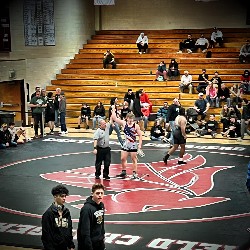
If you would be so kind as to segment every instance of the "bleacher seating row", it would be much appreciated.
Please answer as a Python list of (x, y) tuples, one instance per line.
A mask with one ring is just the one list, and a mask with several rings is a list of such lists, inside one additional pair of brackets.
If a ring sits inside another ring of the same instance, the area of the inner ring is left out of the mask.
[[(134, 92), (142, 87), (148, 93), (153, 105), (153, 112), (156, 112), (162, 105), (164, 101), (168, 101), (171, 105), (173, 98), (178, 97), (182, 105), (186, 108), (193, 106), (194, 102), (197, 98), (197, 92), (195, 86), (193, 94), (183, 93), (179, 93), (179, 79), (165, 81), (161, 82), (155, 81), (155, 72), (160, 61), (164, 60), (167, 66), (171, 58), (175, 58), (179, 64), (180, 73), (183, 74), (183, 70), (188, 70), (193, 77), (194, 86), (197, 85), (198, 76), (205, 67), (211, 79), (215, 71), (219, 71), (220, 76), (222, 80), (227, 86), (231, 87), (233, 83), (240, 83), (240, 77), (244, 70), (250, 68), (250, 64), (240, 64), (238, 58), (240, 48), (246, 39), (250, 39), (250, 29), (240, 28), (228, 28), (222, 30), (224, 37), (224, 44), (223, 48), (213, 48), (209, 49), (212, 53), (212, 58), (206, 58), (205, 54), (200, 52), (189, 54), (185, 53), (177, 54), (179, 42), (186, 38), (189, 33), (193, 34), (193, 38), (198, 38), (202, 32), (208, 39), (211, 33), (210, 29), (200, 30), (202, 29), (187, 30), (183, 29), (175, 30), (146, 30), (145, 33), (149, 38), (149, 50), (147, 54), (139, 55), (135, 42), (141, 31), (133, 30), (123, 30), (115, 31), (107, 30), (97, 31), (87, 43), (79, 51), (60, 73), (56, 75), (56, 80), (51, 81), (52, 85), (47, 87), (47, 91), (54, 91), (58, 86), (64, 91), (67, 99), (67, 114), (66, 121), (69, 126), (75, 126), (80, 112), (80, 107), (83, 102), (87, 102), (93, 110), (98, 101), (102, 101), (107, 111), (108, 109), (111, 97), (118, 97), (121, 103), (128, 88), (132, 88)], [(103, 53), (109, 48), (115, 55), (115, 59), (117, 63), (117, 69), (102, 69)], [(221, 108), (210, 108), (209, 113), (215, 113), (218, 121)], [(148, 127), (152, 126), (152, 122), (150, 122)]]

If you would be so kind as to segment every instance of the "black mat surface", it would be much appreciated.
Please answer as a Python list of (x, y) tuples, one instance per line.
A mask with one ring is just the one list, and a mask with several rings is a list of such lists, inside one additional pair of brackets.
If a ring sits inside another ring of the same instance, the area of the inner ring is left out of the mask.
[[(147, 141), (143, 147), (146, 157), (139, 157), (138, 171), (141, 176), (145, 176), (143, 181), (121, 180), (113, 178), (110, 182), (101, 180), (107, 188), (104, 202), (106, 206), (106, 241), (108, 250), (121, 249), (137, 250), (142, 249), (189, 249), (193, 248), (216, 249), (222, 248), (231, 249), (248, 239), (249, 234), (246, 230), (250, 225), (250, 210), (249, 206), (250, 196), (245, 187), (247, 165), (250, 159), (250, 146), (187, 143), (185, 159), (189, 162), (184, 166), (177, 166), (178, 152), (171, 156), (167, 166), (161, 161), (167, 149), (166, 145)], [(90, 193), (90, 188), (94, 182), (94, 156), (91, 152), (94, 146), (91, 139), (49, 137), (44, 140), (37, 140), (18, 147), (0, 151), (0, 243), (23, 246), (41, 247), (41, 215), (52, 202), (51, 189), (59, 183), (66, 184), (70, 192), (66, 206), (70, 209), (74, 223), (74, 229), (76, 229), (80, 209), (85, 199)], [(112, 141), (112, 163), (109, 173), (113, 176), (120, 171), (120, 149), (117, 141)], [(128, 173), (132, 172), (128, 163)]]

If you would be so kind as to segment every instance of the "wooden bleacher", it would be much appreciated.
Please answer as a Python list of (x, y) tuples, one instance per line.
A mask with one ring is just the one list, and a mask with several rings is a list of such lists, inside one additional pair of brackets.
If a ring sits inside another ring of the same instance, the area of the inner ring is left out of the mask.
[[(175, 30), (150, 30), (144, 31), (149, 38), (149, 50), (147, 54), (139, 55), (135, 42), (141, 31), (133, 30), (123, 31), (107, 30), (99, 31), (85, 44), (60, 73), (56, 75), (56, 80), (51, 81), (52, 85), (46, 88), (47, 91), (54, 91), (58, 86), (64, 91), (67, 99), (67, 113), (66, 122), (69, 127), (76, 126), (82, 102), (87, 102), (93, 110), (98, 101), (102, 101), (107, 111), (111, 97), (118, 97), (121, 104), (128, 88), (132, 88), (134, 92), (142, 87), (148, 93), (153, 105), (153, 112), (156, 112), (162, 105), (164, 101), (168, 101), (171, 105), (173, 98), (178, 97), (182, 105), (186, 108), (193, 106), (194, 102), (197, 98), (196, 87), (192, 95), (185, 93), (179, 93), (179, 80), (171, 80), (164, 82), (154, 81), (155, 77), (155, 72), (160, 61), (163, 60), (168, 65), (171, 58), (175, 58), (179, 64), (180, 73), (183, 74), (183, 70), (188, 70), (193, 77), (194, 86), (197, 85), (198, 76), (205, 67), (211, 79), (215, 71), (219, 71), (219, 75), (227, 86), (232, 86), (233, 83), (240, 81), (240, 76), (244, 70), (250, 68), (250, 64), (240, 64), (238, 58), (240, 48), (246, 39), (250, 39), (250, 29), (246, 28), (227, 28), (222, 30), (224, 37), (224, 47), (209, 49), (212, 53), (212, 58), (206, 58), (204, 54), (200, 52), (189, 54), (185, 53), (177, 54), (179, 42), (186, 38), (190, 32), (195, 40), (203, 33), (205, 37), (210, 38), (210, 29), (200, 30), (202, 29), (190, 30), (181, 29)], [(115, 55), (115, 59), (117, 63), (117, 69), (102, 69), (103, 53), (109, 48)], [(216, 114), (218, 121), (221, 108), (211, 108), (208, 112)], [(153, 124), (150, 122), (149, 127)]]

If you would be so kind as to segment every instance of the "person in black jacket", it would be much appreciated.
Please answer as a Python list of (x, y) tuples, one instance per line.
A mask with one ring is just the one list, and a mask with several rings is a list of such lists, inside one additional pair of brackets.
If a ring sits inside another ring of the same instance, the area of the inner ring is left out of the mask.
[(93, 114), (93, 123), (92, 130), (96, 129), (96, 124), (98, 124), (100, 120), (105, 120), (106, 118), (105, 113), (105, 109), (102, 103), (103, 102), (98, 101), (98, 102), (94, 109)]
[(52, 189), (51, 193), (54, 197), (54, 201), (50, 207), (45, 212), (42, 217), (42, 235), (41, 239), (45, 250), (69, 250), (67, 249), (73, 250), (75, 247), (73, 240), (72, 229), (72, 222), (70, 212), (64, 205), (66, 197), (69, 193), (68, 189), (62, 185), (57, 185)]
[(174, 77), (176, 77), (180, 75), (178, 68), (178, 64), (174, 58), (172, 60), (171, 58), (169, 65), (167, 74), (170, 78), (171, 79)]
[(178, 98), (176, 98), (173, 100), (173, 104), (172, 104), (169, 106), (167, 115), (166, 120), (166, 126), (169, 126), (170, 124), (171, 132), (169, 140), (166, 140), (171, 144), (169, 145), (173, 145), (174, 143), (174, 138), (175, 122), (175, 118), (179, 115), (180, 105)]
[(89, 121), (91, 117), (91, 110), (87, 103), (83, 103), (81, 109), (81, 114), (78, 118), (78, 127), (77, 125), (76, 129), (80, 129), (80, 126), (81, 122), (82, 122), (86, 123), (86, 129), (89, 129)]
[(124, 95), (124, 101), (127, 101), (129, 105), (129, 107), (132, 111), (133, 107), (133, 103), (135, 98), (135, 94), (133, 93), (132, 89), (128, 89), (127, 93)]
[(200, 93), (201, 92), (204, 94), (206, 94), (206, 91), (205, 90), (208, 85), (208, 74), (206, 74), (206, 69), (202, 69), (202, 74), (199, 74), (199, 75), (198, 79), (199, 83), (197, 87), (197, 91)]
[(183, 51), (183, 49), (187, 49), (188, 54), (189, 53), (192, 53), (195, 49), (195, 42), (192, 38), (191, 34), (188, 34), (187, 40), (186, 38), (183, 42), (180, 42), (179, 45), (179, 51), (176, 53), (182, 53)]
[(215, 119), (215, 114), (210, 114), (210, 118), (209, 119), (205, 124), (205, 125), (204, 129), (197, 129), (196, 132), (196, 136), (198, 137), (203, 136), (209, 134), (210, 134), (212, 138), (216, 138), (215, 137), (217, 133), (218, 126), (218, 122)]
[(161, 76), (163, 76), (163, 81), (166, 81), (167, 77), (166, 64), (165, 65), (164, 61), (160, 61), (160, 64), (158, 66), (155, 77), (155, 81), (158, 81), (158, 77)]
[(250, 101), (249, 101), (245, 98), (244, 97), (243, 102), (244, 104), (242, 113), (241, 122), (241, 138), (238, 139), (238, 141), (242, 141), (245, 135), (246, 132), (250, 137), (250, 131), (249, 127), (250, 121)]
[(165, 132), (164, 131), (161, 125), (160, 124), (160, 120), (158, 119), (156, 119), (154, 123), (154, 127), (153, 125), (150, 132), (150, 139), (153, 141), (162, 141), (160, 140), (164, 139)]
[(54, 99), (55, 116), (55, 126), (58, 127), (59, 127), (60, 123), (59, 114), (59, 108), (60, 96), (61, 90), (60, 88), (56, 88), (56, 91)]
[(97, 183), (92, 186), (92, 195), (88, 197), (82, 208), (81, 208), (79, 220), (77, 232), (78, 250), (104, 250), (105, 248), (104, 238), (105, 238), (104, 220), (105, 208), (103, 202), (102, 202), (104, 194), (105, 187), (101, 183)]
[(141, 105), (140, 101), (141, 91), (139, 90), (140, 91), (136, 91), (136, 95), (135, 95), (136, 97), (134, 101), (133, 108), (133, 112), (135, 116), (134, 120), (138, 123), (141, 128), (142, 126), (143, 114), (141, 110)]

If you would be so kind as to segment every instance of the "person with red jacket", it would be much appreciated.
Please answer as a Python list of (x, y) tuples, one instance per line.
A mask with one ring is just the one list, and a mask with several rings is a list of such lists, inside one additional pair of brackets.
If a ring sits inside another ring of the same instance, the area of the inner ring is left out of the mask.
[(141, 94), (140, 97), (141, 106), (143, 107), (148, 104), (149, 106), (149, 111), (151, 114), (152, 110), (152, 103), (149, 98), (148, 95), (144, 90), (145, 89), (140, 89)]

